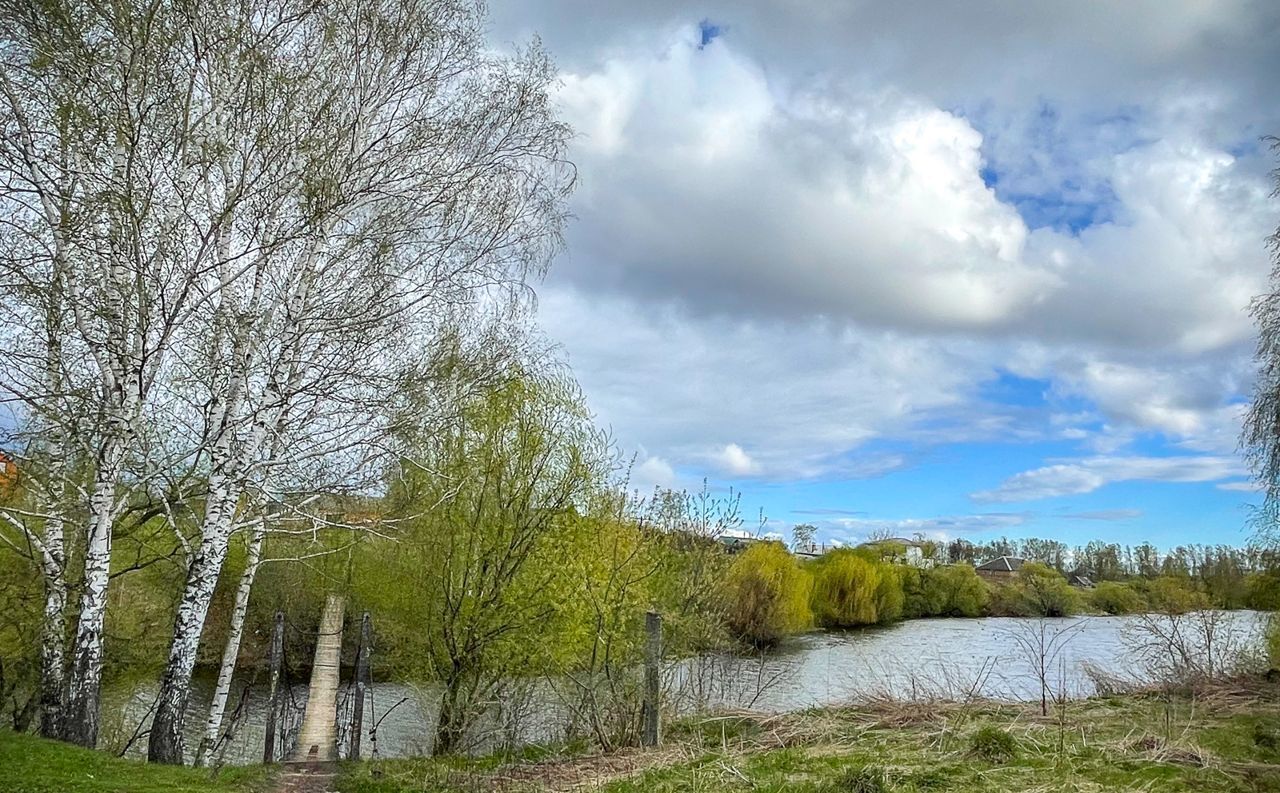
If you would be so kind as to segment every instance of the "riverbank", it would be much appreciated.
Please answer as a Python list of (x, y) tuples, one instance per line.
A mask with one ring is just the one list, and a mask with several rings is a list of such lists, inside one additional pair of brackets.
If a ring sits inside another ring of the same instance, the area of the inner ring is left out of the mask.
[(892, 703), (854, 708), (824, 708), (783, 715), (731, 713), (674, 723), (662, 748), (600, 756), (544, 755), (529, 751), (517, 758), (391, 760), (347, 765), (337, 787), (343, 793), (445, 793), (449, 791), (598, 789), (619, 793), (650, 791), (738, 791), (742, 790), (877, 793), (884, 791), (1166, 791), (1280, 791), (1280, 684), (1254, 678), (1169, 697), (1148, 693), (1070, 701), (1043, 717), (1037, 705), (982, 703)]
[[(787, 714), (733, 712), (696, 717), (671, 724), (663, 747), (594, 756), (532, 747), (515, 756), (430, 758), (344, 763), (335, 787), (342, 793), (432, 793), (590, 789), (624, 793), (647, 791), (792, 791), (866, 793), (936, 791), (959, 793), (1078, 791), (1280, 791), (1280, 683), (1252, 677), (1171, 696), (1140, 693), (1067, 702), (1044, 716), (1035, 704), (991, 703), (887, 702), (856, 707), (828, 707)], [(151, 765), (0, 730), (0, 793), (107, 793), (111, 791), (201, 793), (263, 793), (274, 789), (281, 767), (257, 766), (209, 770)]]

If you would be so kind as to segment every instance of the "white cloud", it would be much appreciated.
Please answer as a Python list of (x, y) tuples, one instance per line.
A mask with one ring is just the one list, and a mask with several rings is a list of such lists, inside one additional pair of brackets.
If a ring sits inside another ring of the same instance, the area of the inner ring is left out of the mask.
[(731, 443), (723, 448), (714, 458), (722, 472), (731, 476), (750, 476), (758, 472), (757, 466), (750, 456), (737, 444)]
[(1142, 510), (1129, 508), (1098, 510), (1063, 514), (1058, 517), (1076, 520), (1104, 521), (1108, 522), (1130, 520), (1140, 517), (1144, 514)]
[(1140, 457), (1136, 456), (1098, 456), (1070, 462), (1054, 464), (1017, 474), (1007, 479), (993, 490), (975, 492), (970, 497), (979, 502), (1019, 502), (1092, 492), (1109, 483), (1138, 480), (1173, 482), (1210, 482), (1242, 475), (1242, 463), (1234, 457), (1214, 456)]
[(658, 487), (669, 489), (675, 489), (678, 484), (678, 478), (672, 466), (664, 458), (652, 456), (646, 456), (632, 467), (630, 485), (632, 489), (642, 493), (648, 493)]
[(640, 446), (675, 469), (750, 475), (772, 480), (834, 476), (874, 476), (908, 465), (908, 456), (900, 452), (868, 452), (860, 448), (873, 439), (922, 432), (935, 433), (946, 427), (959, 438), (978, 429), (984, 434), (1007, 431), (1005, 425), (976, 422), (966, 409), (972, 393), (992, 371), (968, 357), (925, 341), (886, 332), (862, 332), (815, 321), (806, 324), (696, 316), (677, 308), (616, 296), (592, 296), (559, 287), (545, 289), (538, 308), (542, 325), (553, 338), (562, 339), (568, 359), (601, 423), (631, 448)]
[(1257, 482), (1250, 480), (1245, 481), (1236, 481), (1219, 483), (1216, 487), (1221, 490), (1227, 491), (1253, 493), (1261, 492), (1262, 488)]
[[(766, 4), (717, 3), (699, 10), (730, 30), (704, 48), (685, 5), (599, 3), (566, 12), (557, 0), (497, 9), (500, 31), (539, 27), (565, 68), (558, 100), (579, 133), (572, 154), (580, 176), (568, 249), (542, 293), (541, 322), (565, 347), (593, 407), (626, 448), (643, 447), (647, 478), (666, 481), (710, 473), (770, 480), (873, 476), (910, 466), (916, 447), (967, 440), (1066, 440), (1094, 458), (1053, 460), (974, 497), (1000, 501), (1090, 492), (1112, 481), (1176, 478), (1170, 462), (1157, 471), (1106, 465), (1140, 439), (1158, 438), (1186, 459), (1222, 459), (1234, 451), (1242, 395), (1249, 390), (1251, 327), (1243, 307), (1264, 286), (1268, 265), (1261, 241), (1275, 226), (1265, 162), (1251, 143), (1280, 127), (1280, 82), (1259, 78), (1280, 54), (1261, 32), (1278, 17), (1264, 3), (1205, 12), (1196, 3), (1083, 11), (1066, 7), (1010, 15), (1000, 4), (961, 11), (944, 2), (922, 15), (880, 6), (827, 4), (785, 14)], [(982, 387), (1003, 370), (1049, 382), (1045, 406), (1008, 405), (982, 397)], [(1037, 205), (1095, 214), (1093, 225), (1078, 231), (1034, 217)]]
[(1025, 525), (1034, 517), (1031, 513), (1021, 512), (988, 513), (920, 518), (877, 519), (863, 518), (844, 518), (825, 521), (819, 524), (824, 536), (829, 536), (846, 543), (856, 543), (866, 540), (874, 533), (887, 531), (894, 536), (911, 537), (919, 533), (930, 539), (945, 540), (953, 538), (958, 535), (985, 532), (1006, 532)]

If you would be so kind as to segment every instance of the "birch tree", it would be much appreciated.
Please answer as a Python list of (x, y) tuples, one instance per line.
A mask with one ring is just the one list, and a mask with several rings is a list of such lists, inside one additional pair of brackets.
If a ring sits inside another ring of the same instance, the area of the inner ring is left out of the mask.
[[(145, 241), (157, 232), (151, 209), (136, 189), (156, 175), (143, 166), (145, 121), (156, 109), (130, 103), (135, 88), (152, 74), (155, 63), (135, 57), (122, 31), (55, 3), (37, 7), (5, 3), (0, 88), (3, 98), (6, 247), (3, 267), (6, 278), (22, 287), (8, 294), (6, 313), (23, 339), (4, 354), (5, 396), (20, 405), (19, 421), (34, 429), (28, 472), (37, 475), (41, 456), (48, 463), (40, 495), (42, 535), (9, 516), (39, 554), (46, 590), (45, 629), (42, 641), (42, 728), (48, 733), (60, 728), (71, 739), (90, 746), (96, 741), (98, 695), (112, 525), (120, 505), (119, 485), (143, 400), (162, 359), (157, 353), (172, 326), (155, 291), (166, 281), (168, 260)], [(84, 547), (81, 598), (67, 694), (68, 718), (60, 719), (63, 653), (60, 616), (67, 598), (63, 469), (79, 451), (90, 469), (82, 494), (86, 514), (79, 529)]]
[[(379, 470), (388, 398), (408, 353), (432, 342), (450, 309), (521, 287), (525, 278), (542, 270), (556, 248), (571, 174), (562, 161), (567, 130), (554, 119), (546, 94), (552, 72), (544, 55), (534, 49), (512, 60), (493, 59), (482, 51), (482, 16), (473, 4), (451, 0), (400, 0), (375, 6), (353, 3), (257, 6), (247, 20), (228, 14), (221, 40), (243, 38), (245, 51), (218, 63), (209, 75), (212, 102), (237, 94), (235, 75), (249, 63), (253, 85), (261, 80), (273, 114), (254, 134), (222, 141), (222, 151), (259, 147), (262, 137), (280, 140), (288, 149), (271, 163), (282, 163), (266, 225), (247, 212), (248, 228), (226, 224), (253, 262), (249, 273), (224, 275), (202, 331), (184, 359), (195, 394), (208, 387), (199, 454), (207, 479), (199, 547), (191, 560), (149, 740), (149, 758), (159, 762), (182, 762), (184, 717), (199, 640), (245, 488), (252, 482), (305, 469), (308, 480), (341, 487)], [(269, 38), (256, 35), (259, 14), (273, 21)]]

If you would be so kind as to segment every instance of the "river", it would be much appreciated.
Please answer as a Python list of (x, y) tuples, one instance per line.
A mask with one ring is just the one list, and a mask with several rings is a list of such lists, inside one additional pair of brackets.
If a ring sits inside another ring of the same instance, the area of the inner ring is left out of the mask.
[[(1037, 658), (1042, 647), (1049, 652), (1044, 665), (1051, 692), (1077, 698), (1098, 693), (1090, 668), (1118, 680), (1140, 683), (1150, 678), (1152, 656), (1142, 649), (1155, 638), (1141, 616), (1091, 616), (1056, 620), (1001, 618), (912, 620), (891, 626), (840, 632), (817, 632), (800, 636), (762, 656), (706, 656), (669, 663), (664, 674), (669, 699), (682, 711), (728, 707), (778, 712), (885, 697), (959, 699), (971, 694), (1011, 701), (1038, 700), (1041, 694)], [(432, 687), (378, 681), (366, 706), (366, 727), (378, 721), (376, 748), (381, 758), (429, 754), (435, 711)], [(568, 716), (547, 681), (533, 681), (510, 691), (476, 745), (481, 750), (500, 745), (560, 739)], [(1267, 615), (1255, 611), (1215, 612), (1213, 620), (1189, 622), (1182, 629), (1198, 652), (1225, 668), (1255, 647)], [(230, 707), (235, 707), (247, 689), (234, 737), (224, 750), (225, 763), (243, 764), (261, 761), (266, 712), (264, 688), (236, 684)], [(119, 729), (124, 738), (145, 716), (154, 695), (154, 687), (142, 686), (123, 699)], [(187, 721), (189, 751), (198, 742), (213, 679), (199, 677)], [(301, 681), (290, 688), (296, 714), (307, 697), (306, 685)], [(129, 754), (144, 752), (145, 741), (138, 741)], [(364, 738), (364, 756), (370, 755), (371, 742)]]

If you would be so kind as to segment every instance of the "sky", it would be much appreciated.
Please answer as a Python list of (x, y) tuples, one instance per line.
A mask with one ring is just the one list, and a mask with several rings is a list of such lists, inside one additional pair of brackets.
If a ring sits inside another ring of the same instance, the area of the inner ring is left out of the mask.
[(941, 538), (1051, 537), (1073, 544), (1099, 537), (1123, 543), (1247, 543), (1249, 507), (1259, 500), (1237, 451), (1240, 420), (1252, 387), (1254, 333), (1248, 303), (1267, 288), (1268, 238), (1280, 220), (1270, 172), (1279, 163), (1262, 136), (1280, 134), (1280, 2), (890, 3), (791, 0), (772, 3), (494, 0), (490, 36), (497, 47), (541, 39), (561, 69), (555, 100), (575, 132), (571, 155), (579, 173), (566, 249), (539, 290), (539, 324), (561, 347), (594, 413), (632, 464), (633, 487), (735, 488), (750, 526), (762, 510), (770, 532), (812, 522), (824, 541), (857, 541), (876, 531)]

